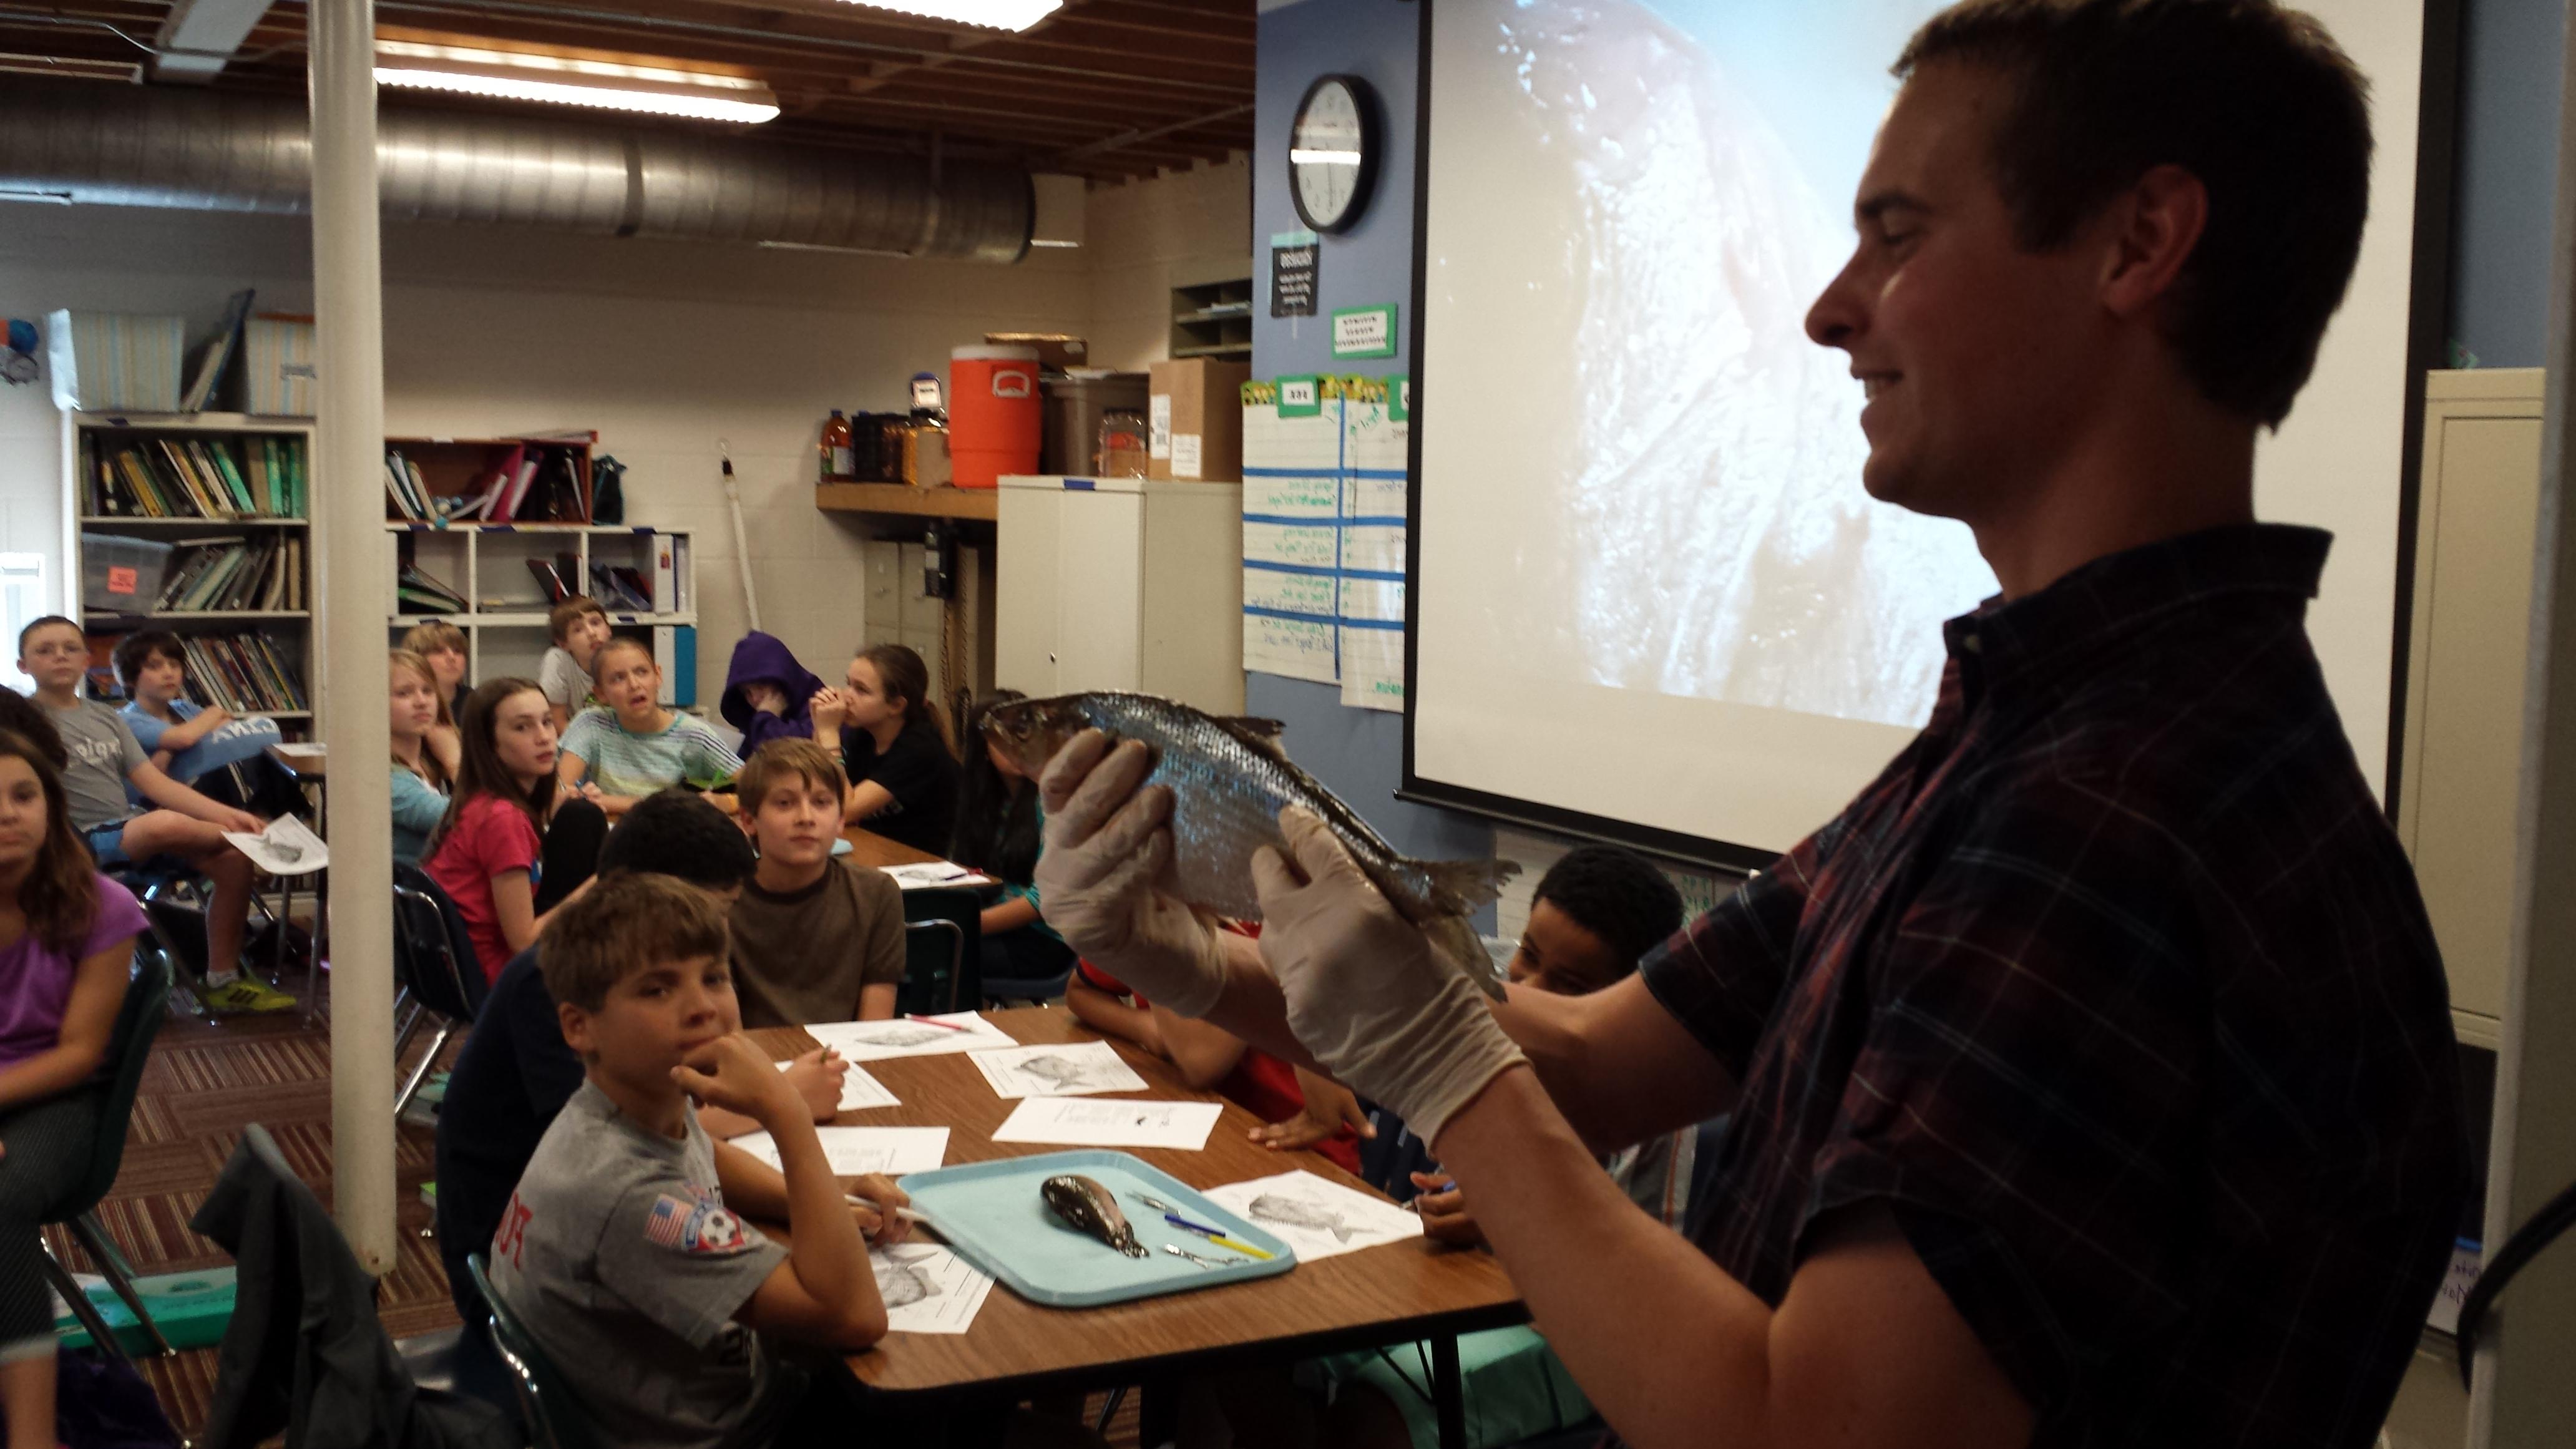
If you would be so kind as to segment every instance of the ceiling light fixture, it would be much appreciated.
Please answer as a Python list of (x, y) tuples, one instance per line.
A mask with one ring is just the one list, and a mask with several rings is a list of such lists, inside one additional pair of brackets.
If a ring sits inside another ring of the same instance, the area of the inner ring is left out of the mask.
[(632, 111), (668, 116), (754, 124), (772, 120), (780, 113), (777, 97), (764, 83), (745, 77), (544, 54), (378, 39), (374, 74), (378, 84), (485, 97)]
[(864, 8), (889, 10), (914, 16), (1010, 31), (1025, 31), (1062, 7), (1062, 0), (847, 0)]

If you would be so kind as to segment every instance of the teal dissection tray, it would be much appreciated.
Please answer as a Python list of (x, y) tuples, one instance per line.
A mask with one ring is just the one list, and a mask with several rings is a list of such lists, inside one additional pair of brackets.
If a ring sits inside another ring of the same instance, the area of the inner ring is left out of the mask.
[[(1053, 1307), (1097, 1306), (1275, 1275), (1295, 1267), (1294, 1251), (1288, 1244), (1129, 1153), (1091, 1149), (1005, 1159), (911, 1174), (899, 1181), (917, 1211), (957, 1250), (1030, 1302)], [(1089, 1176), (1111, 1191), (1148, 1256), (1134, 1259), (1064, 1224), (1043, 1202), (1039, 1187), (1046, 1178), (1067, 1173)], [(1149, 1195), (1173, 1206), (1180, 1215), (1273, 1255), (1267, 1261), (1242, 1255), (1171, 1224), (1141, 1200)], [(1225, 1266), (1207, 1269), (1163, 1251), (1168, 1243)]]

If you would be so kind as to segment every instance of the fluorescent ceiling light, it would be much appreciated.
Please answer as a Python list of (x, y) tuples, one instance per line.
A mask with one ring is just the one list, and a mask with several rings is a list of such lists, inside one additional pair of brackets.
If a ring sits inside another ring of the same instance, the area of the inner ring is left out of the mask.
[(1024, 31), (1060, 8), (1063, 0), (847, 0), (864, 8), (880, 9), (939, 20), (1012, 31)]
[(780, 114), (776, 96), (765, 84), (745, 77), (550, 55), (379, 39), (374, 77), (380, 85), (433, 90), (492, 98), (573, 105), (750, 124), (769, 121)]

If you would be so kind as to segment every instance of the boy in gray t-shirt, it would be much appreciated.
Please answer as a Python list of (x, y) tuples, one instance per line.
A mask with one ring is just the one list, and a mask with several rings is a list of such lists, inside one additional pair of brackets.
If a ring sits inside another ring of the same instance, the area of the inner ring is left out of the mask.
[[(63, 776), (70, 816), (102, 868), (142, 861), (157, 855), (174, 856), (208, 877), (213, 887), (206, 913), (208, 965), (200, 996), (217, 1013), (267, 1013), (295, 1008), (296, 998), (240, 972), (240, 960), (255, 873), (251, 862), (224, 838), (227, 831), (260, 832), (267, 823), (257, 816), (211, 799), (154, 767), (124, 718), (104, 704), (79, 697), (79, 687), (90, 657), (82, 626), (62, 616), (46, 616), (26, 625), (19, 638), (19, 668), (36, 681), (35, 699), (47, 712), (71, 758)], [(128, 785), (157, 808), (138, 812), (128, 803)]]
[[(861, 1179), (859, 1193), (876, 1207), (850, 1203), (823, 1154), (809, 1107), (764, 1053), (742, 1036), (728, 970), (725, 902), (671, 876), (620, 874), (601, 878), (548, 922), (538, 960), (567, 1042), (585, 1062), (587, 1078), (541, 1139), (488, 1250), (493, 1293), (518, 1316), (607, 1442), (650, 1449), (737, 1449), (818, 1414), (835, 1415), (845, 1437), (854, 1403), (830, 1377), (808, 1388), (801, 1374), (781, 1371), (773, 1340), (848, 1354), (869, 1347), (887, 1328), (864, 1237), (900, 1238), (902, 1193), (882, 1178)], [(703, 1132), (689, 1098), (757, 1119), (776, 1143), (784, 1173)], [(792, 1249), (761, 1234), (745, 1218), (788, 1222)]]

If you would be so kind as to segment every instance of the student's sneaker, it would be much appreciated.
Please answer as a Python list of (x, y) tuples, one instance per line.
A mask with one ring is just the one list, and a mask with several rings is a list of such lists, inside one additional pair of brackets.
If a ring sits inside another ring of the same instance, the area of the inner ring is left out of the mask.
[(292, 1010), (298, 1005), (297, 998), (244, 974), (217, 986), (199, 985), (198, 995), (209, 1011), (219, 1014), (263, 1014)]

